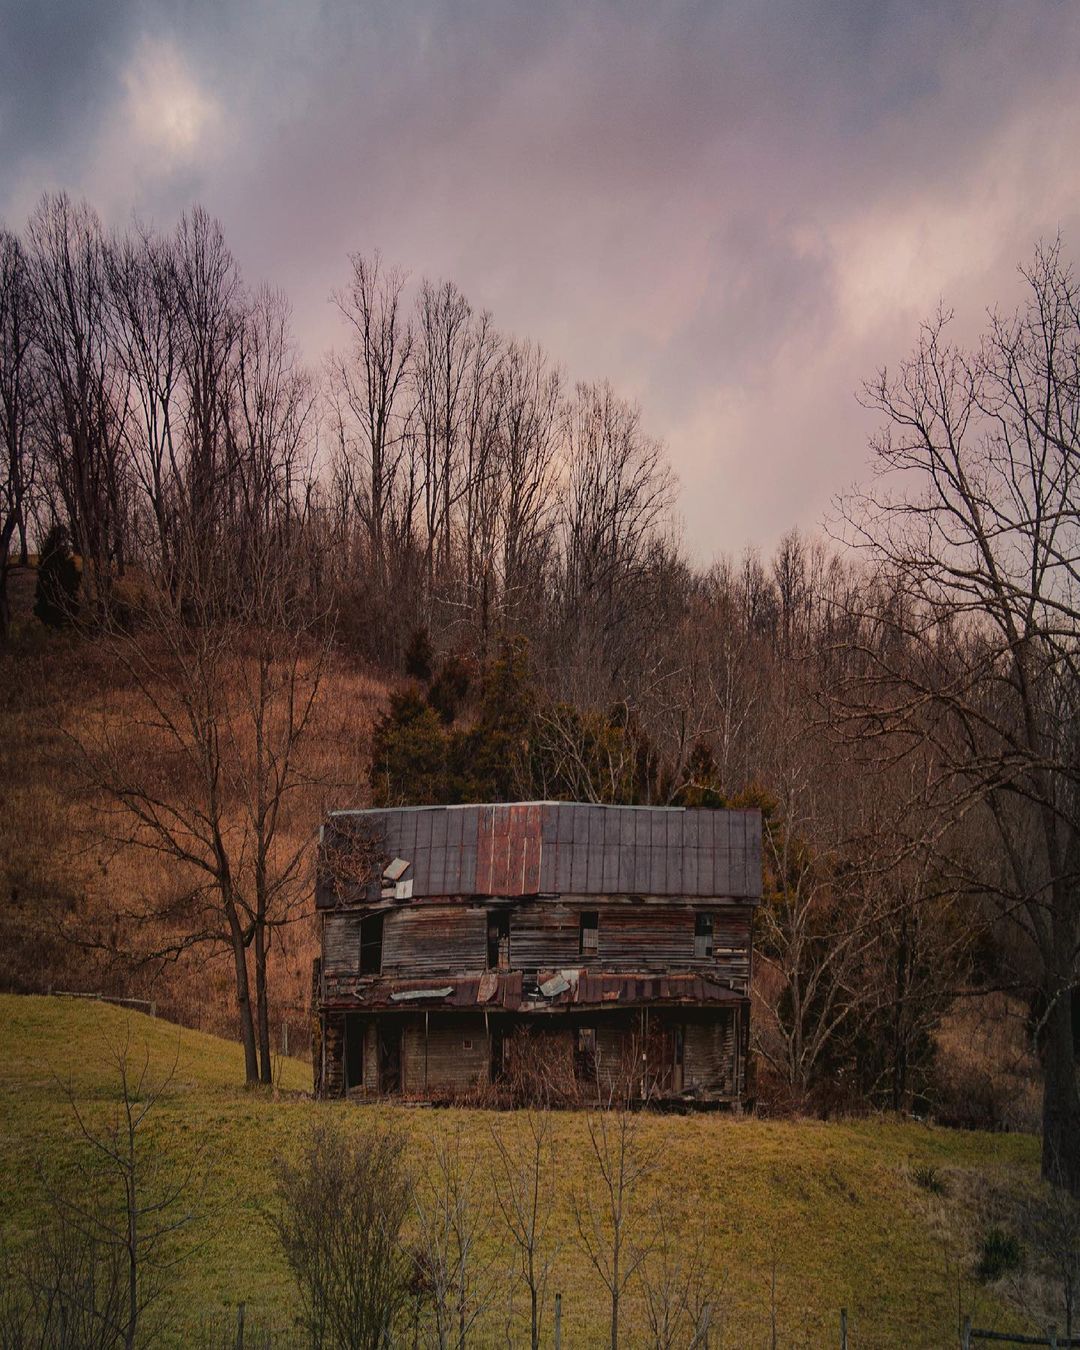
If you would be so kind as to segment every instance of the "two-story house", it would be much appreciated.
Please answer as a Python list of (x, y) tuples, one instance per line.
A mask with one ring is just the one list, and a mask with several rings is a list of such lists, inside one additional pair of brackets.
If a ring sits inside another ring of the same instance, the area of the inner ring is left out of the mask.
[(556, 1049), (581, 1080), (650, 1100), (732, 1104), (743, 1099), (748, 1043), (753, 909), (761, 897), (761, 820), (759, 811), (607, 806), (541, 802), (334, 812), (322, 830), (316, 900), (322, 928), (322, 955), (315, 968), (316, 1092), (324, 1096), (402, 1096), (419, 1100), (464, 1097), (508, 1077), (520, 1059)]

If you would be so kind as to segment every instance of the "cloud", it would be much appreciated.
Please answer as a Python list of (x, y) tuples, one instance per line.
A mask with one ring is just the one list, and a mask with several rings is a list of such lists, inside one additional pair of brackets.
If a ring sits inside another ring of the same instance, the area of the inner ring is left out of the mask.
[(23, 213), (46, 185), (84, 191), (116, 222), (135, 207), (165, 223), (195, 196), (220, 217), (248, 276), (280, 283), (293, 298), (300, 336), (311, 358), (338, 336), (327, 292), (343, 278), (347, 251), (375, 247), (417, 273), (452, 277), (506, 329), (540, 339), (575, 377), (607, 377), (643, 403), (649, 430), (667, 437), (684, 487), (682, 509), (697, 554), (776, 539), (792, 522), (811, 527), (864, 464), (869, 423), (853, 397), (862, 379), (909, 348), (919, 319), (944, 295), (973, 333), (987, 304), (1016, 297), (1016, 268), (1039, 236), (1059, 229), (1080, 249), (1080, 94), (1074, 77), (1080, 10), (1056, 0), (967, 0), (945, 7), (923, 0), (784, 0), (767, 8), (751, 0), (472, 0), (468, 5), (419, 0), (234, 0), (172, 7), (87, 1), (65, 27), (58, 4), (14, 7), (0, 125), (13, 154), (0, 156), (0, 214)]

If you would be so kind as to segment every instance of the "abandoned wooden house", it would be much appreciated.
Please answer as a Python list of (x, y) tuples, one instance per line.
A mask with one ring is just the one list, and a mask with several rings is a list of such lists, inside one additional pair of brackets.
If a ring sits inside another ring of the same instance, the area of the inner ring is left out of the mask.
[(759, 811), (604, 806), (545, 802), (334, 812), (323, 826), (316, 887), (323, 950), (313, 972), (318, 1031), (313, 1062), (319, 1096), (402, 1096), (423, 1101), (480, 1095), (525, 1066), (519, 1061), (552, 1051), (578, 1080), (609, 1088), (625, 1082), (628, 1096), (670, 1102), (735, 1103), (743, 1098), (748, 1044), (753, 909), (761, 896), (761, 821)]

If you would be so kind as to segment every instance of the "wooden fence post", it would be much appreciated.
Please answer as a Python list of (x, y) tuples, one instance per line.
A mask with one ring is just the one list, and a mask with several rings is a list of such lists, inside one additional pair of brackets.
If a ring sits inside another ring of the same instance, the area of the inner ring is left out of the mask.
[(1058, 1344), (1057, 1331), (1056, 1326), (1051, 1326), (1048, 1331), (1048, 1339), (1051, 1350), (1057, 1350)]
[(707, 1301), (703, 1307), (701, 1317), (699, 1330), (698, 1343), (703, 1350), (708, 1350), (710, 1337), (711, 1307)]
[(245, 1303), (241, 1301), (237, 1306), (237, 1321), (236, 1344), (236, 1350), (243, 1350), (244, 1344)]
[(561, 1293), (555, 1293), (554, 1308), (554, 1344), (555, 1350), (561, 1350), (561, 1320), (562, 1308)]
[(848, 1350), (847, 1308), (841, 1308), (840, 1313), (840, 1344), (841, 1350)]
[(961, 1344), (962, 1350), (970, 1350), (972, 1325), (970, 1316), (965, 1316), (961, 1334)]

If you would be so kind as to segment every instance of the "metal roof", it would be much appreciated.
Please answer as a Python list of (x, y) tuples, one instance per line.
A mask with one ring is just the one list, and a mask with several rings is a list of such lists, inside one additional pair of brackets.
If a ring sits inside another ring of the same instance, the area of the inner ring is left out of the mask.
[(601, 895), (607, 894), (758, 899), (761, 894), (761, 820), (760, 811), (590, 805), (582, 803), (532, 802), (507, 804), (394, 808), (330, 813), (323, 828), (323, 883), (330, 858), (349, 860), (370, 853), (368, 870), (343, 868), (350, 875), (347, 898), (328, 884), (319, 885), (318, 903), (325, 906), (343, 897), (355, 902), (397, 894), (397, 898), (466, 895), (509, 897), (542, 894)]

